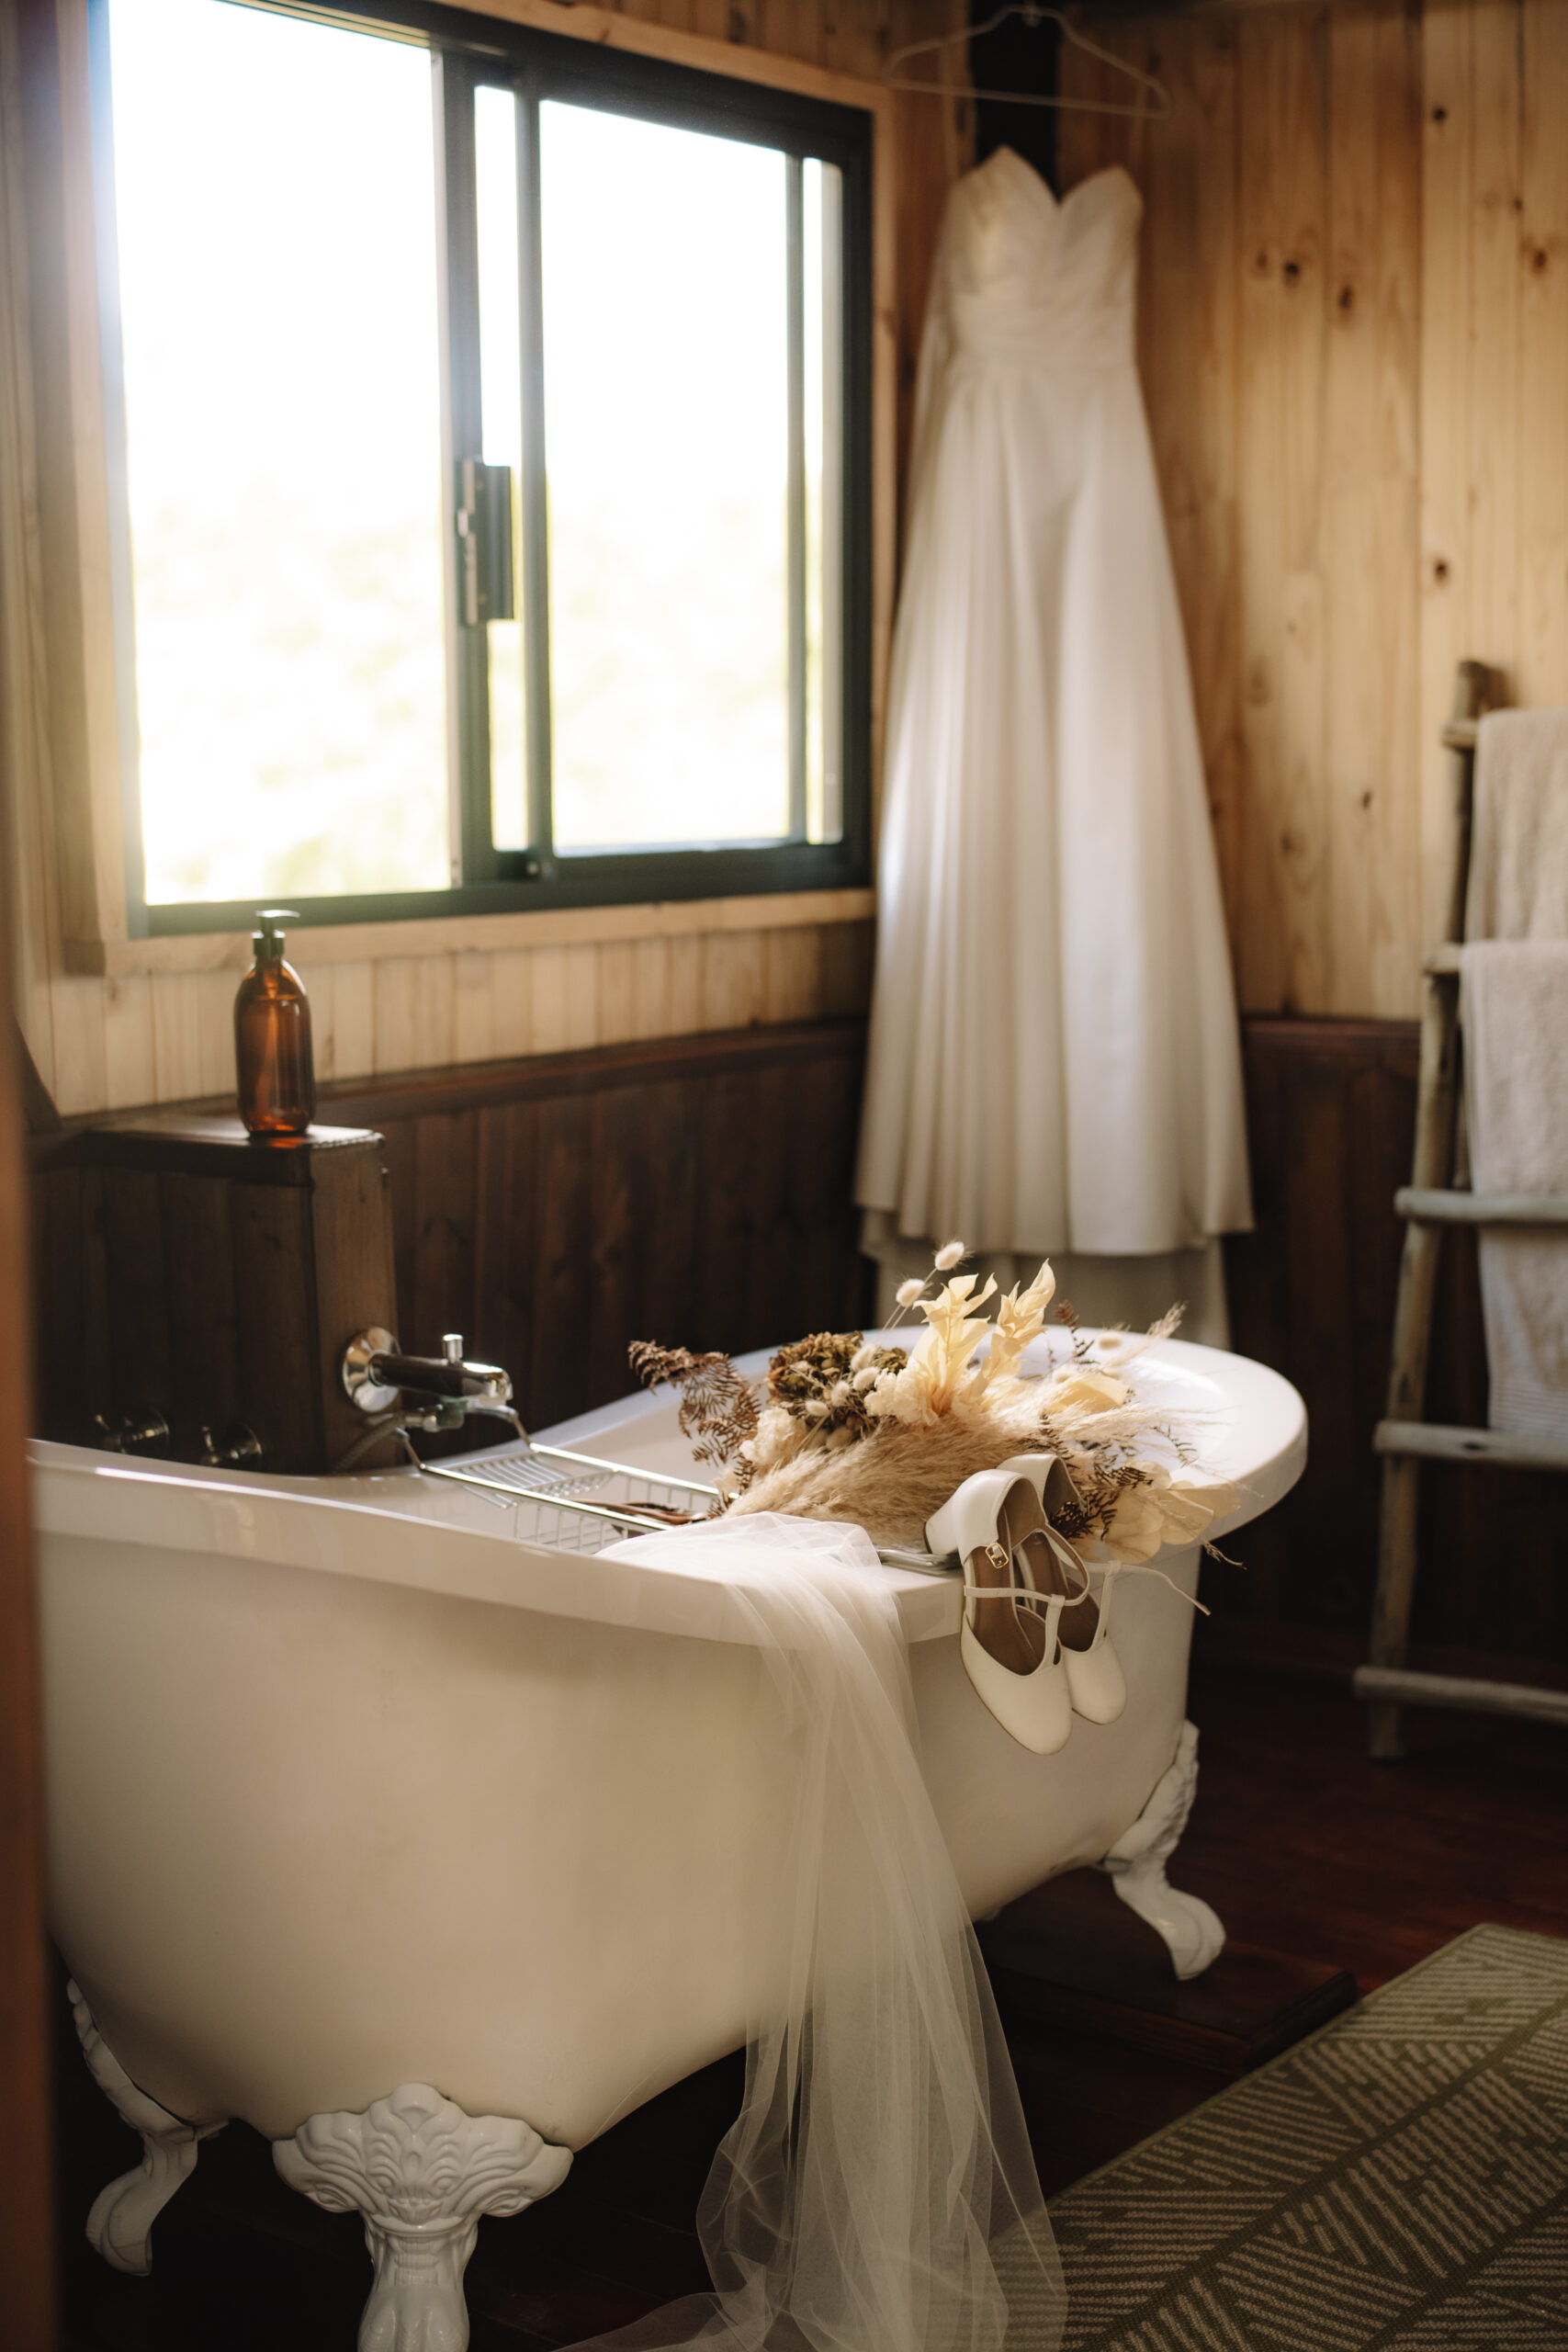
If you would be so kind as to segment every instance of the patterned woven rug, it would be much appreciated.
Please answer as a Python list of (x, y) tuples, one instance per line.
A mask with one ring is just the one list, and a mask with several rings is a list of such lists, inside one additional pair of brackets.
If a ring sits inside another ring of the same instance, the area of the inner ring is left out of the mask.
[(1064, 2194), (1051, 2208), (1070, 2297), (1063, 2352), (1568, 2352), (1568, 1942), (1483, 1926), (1451, 1943), (1311, 2038)]

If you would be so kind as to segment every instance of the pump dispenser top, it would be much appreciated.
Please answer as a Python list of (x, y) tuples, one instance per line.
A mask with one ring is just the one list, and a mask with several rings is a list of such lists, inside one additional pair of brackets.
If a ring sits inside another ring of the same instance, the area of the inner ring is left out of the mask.
[(302, 982), (283, 956), (283, 925), (299, 920), (290, 910), (260, 910), (252, 940), (254, 961), (236, 995), (234, 1015), (239, 1113), (254, 1139), (302, 1135), (311, 1123), (315, 1105), (310, 1006)]

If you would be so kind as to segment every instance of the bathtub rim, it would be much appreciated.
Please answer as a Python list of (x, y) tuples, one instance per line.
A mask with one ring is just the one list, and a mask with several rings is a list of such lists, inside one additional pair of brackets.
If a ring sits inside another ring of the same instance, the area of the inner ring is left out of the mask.
[[(397, 1492), (419, 1480), (413, 1470), (369, 1475), (364, 1498), (335, 1480), (144, 1461), (39, 1439), (29, 1443), (36, 1527), (40, 1534), (189, 1551), (439, 1593), (452, 1598), (652, 1632), (750, 1645), (756, 1635), (750, 1611), (737, 1604), (724, 1581), (647, 1562), (558, 1551), (518, 1539), (507, 1528), (397, 1508)], [(1217, 1539), (1269, 1510), (1299, 1478), (1306, 1455), (1306, 1415), (1302, 1396), (1285, 1378), (1249, 1358), (1169, 1340), (1145, 1360), (1206, 1384), (1232, 1408), (1228, 1427), (1204, 1466), (1242, 1488), (1237, 1506), (1208, 1531)], [(883, 1566), (908, 1643), (951, 1637), (958, 1629), (962, 1598), (956, 1584)], [(536, 1434), (552, 1443), (582, 1444), (671, 1411), (667, 1393), (636, 1394)], [(768, 1350), (736, 1360), (752, 1376), (766, 1369)], [(151, 1506), (132, 1519), (124, 1508), (130, 1487)], [(348, 1539), (368, 1522), (372, 1539), (360, 1552)]]
[[(107, 1543), (118, 1548), (172, 1550), (410, 1589), (447, 1598), (640, 1631), (753, 1645), (754, 1623), (723, 1581), (651, 1564), (560, 1552), (520, 1541), (505, 1529), (448, 1522), (373, 1504), (285, 1488), (261, 1474), (204, 1473), (199, 1465), (142, 1464), (47, 1441), (31, 1445), (35, 1530), (41, 1536)], [(931, 1577), (881, 1570), (895, 1589), (902, 1629), (911, 1643), (938, 1638), (956, 1628), (957, 1592)], [(149, 1506), (130, 1521), (121, 1506), (130, 1486)], [(350, 1540), (368, 1523), (374, 1541), (360, 1552)]]

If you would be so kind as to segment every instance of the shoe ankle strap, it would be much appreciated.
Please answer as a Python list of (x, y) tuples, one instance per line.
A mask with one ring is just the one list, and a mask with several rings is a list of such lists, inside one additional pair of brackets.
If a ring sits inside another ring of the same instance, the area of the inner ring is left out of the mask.
[(960, 1588), (965, 1596), (983, 1600), (1010, 1601), (1017, 1607), (1024, 1607), (1047, 1615), (1054, 1610), (1059, 1612), (1066, 1606), (1072, 1605), (1063, 1596), (1043, 1594), (1031, 1589), (1018, 1586), (989, 1586), (978, 1585), (965, 1578)]

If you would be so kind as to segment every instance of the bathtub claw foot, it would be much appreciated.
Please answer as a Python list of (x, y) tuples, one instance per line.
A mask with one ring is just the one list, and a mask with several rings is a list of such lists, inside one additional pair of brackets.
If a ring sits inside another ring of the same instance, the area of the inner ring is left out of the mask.
[(1177, 1978), (1186, 1980), (1202, 1973), (1219, 1955), (1226, 1939), (1223, 1924), (1207, 1902), (1169, 1886), (1165, 1871), (1184, 1830), (1196, 1792), (1198, 1732), (1190, 1721), (1183, 1725), (1174, 1759), (1156, 1787), (1139, 1818), (1123, 1833), (1097, 1867), (1111, 1875), (1118, 1896), (1159, 1934), (1168, 1946)]
[(513, 2215), (559, 2185), (571, 2163), (571, 2151), (548, 2143), (521, 2120), (491, 2116), (473, 2118), (428, 2086), (411, 2083), (359, 2112), (312, 2115), (291, 2137), (274, 2143), (274, 2163), (284, 2180), (329, 2211), (358, 2211), (375, 2271), (358, 2336), (359, 2352), (464, 2352), (469, 2333), (462, 2283), (482, 2214)]
[(174, 2116), (131, 2082), (104, 2040), (78, 1987), (73, 1980), (66, 1988), (88, 2070), (125, 2122), (141, 2136), (144, 2152), (141, 2165), (109, 2183), (96, 2199), (87, 2218), (85, 2234), (96, 2252), (114, 2268), (145, 2277), (152, 2268), (151, 2230), (158, 2215), (195, 2168), (199, 2142), (223, 2127), (220, 2123), (199, 2129)]

